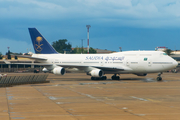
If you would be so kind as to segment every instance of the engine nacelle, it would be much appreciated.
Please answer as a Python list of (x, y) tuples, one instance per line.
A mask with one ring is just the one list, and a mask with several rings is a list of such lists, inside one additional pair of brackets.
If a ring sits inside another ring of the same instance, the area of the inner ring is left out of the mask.
[(141, 76), (146, 76), (148, 74), (146, 73), (137, 73), (134, 75)]
[(45, 73), (50, 71), (46, 68), (43, 68), (42, 71)]
[(58, 75), (64, 75), (65, 73), (65, 69), (62, 67), (57, 67), (53, 69), (53, 74)]
[(102, 70), (98, 69), (94, 70), (93, 69), (90, 73), (91, 76), (94, 77), (102, 77), (104, 74)]

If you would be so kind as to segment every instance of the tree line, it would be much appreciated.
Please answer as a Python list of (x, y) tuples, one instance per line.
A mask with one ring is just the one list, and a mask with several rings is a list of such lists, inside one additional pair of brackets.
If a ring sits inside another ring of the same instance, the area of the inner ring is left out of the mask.
[[(73, 49), (72, 50), (72, 45), (69, 43), (67, 39), (61, 39), (59, 40), (58, 40), (52, 43), (52, 45), (56, 51), (60, 53), (64, 53), (64, 51), (68, 51), (68, 53), (78, 54), (81, 53), (87, 53), (87, 50), (81, 47), (77, 47)], [(93, 54), (91, 53), (97, 53), (97, 51), (91, 47), (90, 46), (89, 53)]]
[[(14, 55), (14, 59), (18, 59), (16, 55), (22, 55), (22, 53), (14, 53), (9, 51), (11, 50), (8, 50), (7, 54), (6, 52), (7, 59), (11, 59), (11, 55), (13, 54)], [(0, 52), (0, 59), (3, 59), (4, 55)]]

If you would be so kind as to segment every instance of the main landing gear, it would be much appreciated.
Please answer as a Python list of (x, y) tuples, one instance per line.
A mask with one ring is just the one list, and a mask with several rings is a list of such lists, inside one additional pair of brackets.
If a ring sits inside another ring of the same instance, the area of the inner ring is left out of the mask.
[(108, 78), (105, 76), (101, 76), (103, 77), (91, 77), (91, 80), (106, 80)]
[(162, 74), (164, 73), (161, 72), (158, 74), (157, 81), (162, 81), (161, 73)]
[(111, 80), (120, 80), (120, 77), (118, 75), (117, 77), (115, 73), (111, 78), (113, 79)]

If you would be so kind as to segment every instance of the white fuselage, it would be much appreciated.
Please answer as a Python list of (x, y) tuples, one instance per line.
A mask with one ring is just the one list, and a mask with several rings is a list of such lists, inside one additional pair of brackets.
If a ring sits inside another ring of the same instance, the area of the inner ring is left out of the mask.
[(141, 73), (153, 73), (166, 71), (174, 68), (177, 66), (177, 62), (163, 52), (157, 51), (127, 51), (125, 52), (120, 52), (109, 54), (35, 54), (31, 57), (45, 58), (48, 60), (46, 61), (40, 61), (39, 59), (39, 62), (49, 64), (53, 64), (53, 66), (50, 66), (44, 65), (47, 69), (51, 70), (55, 67), (58, 66), (72, 68), (77, 68), (78, 70), (82, 70), (85, 72), (89, 72), (92, 70), (97, 69), (101, 69), (107, 74), (113, 74), (132, 73), (136, 74)]

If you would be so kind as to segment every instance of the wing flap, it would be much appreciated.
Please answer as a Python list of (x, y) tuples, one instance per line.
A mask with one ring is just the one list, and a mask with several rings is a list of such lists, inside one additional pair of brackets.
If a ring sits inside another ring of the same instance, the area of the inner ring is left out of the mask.
[(94, 65), (90, 66), (84, 65), (66, 65), (58, 64), (58, 66), (72, 68), (76, 68), (81, 70), (85, 69), (84, 70), (88, 71), (89, 69), (89, 71), (93, 69), (100, 69), (104, 71), (112, 71), (116, 72), (121, 71), (128, 71), (133, 70), (128, 67), (124, 66), (100, 66)]
[(123, 68), (111, 67), (103, 67), (99, 66), (101, 67), (96, 66), (92, 66), (99, 69), (100, 69), (104, 71), (124, 71), (124, 69)]

